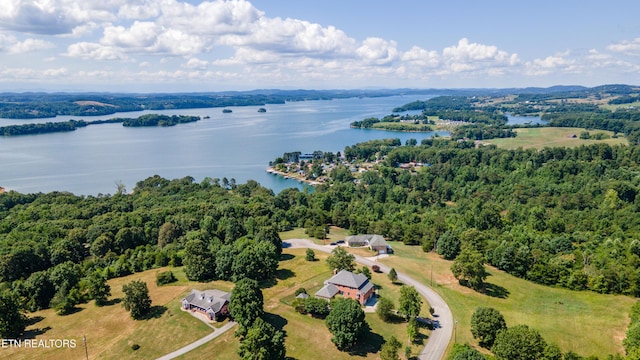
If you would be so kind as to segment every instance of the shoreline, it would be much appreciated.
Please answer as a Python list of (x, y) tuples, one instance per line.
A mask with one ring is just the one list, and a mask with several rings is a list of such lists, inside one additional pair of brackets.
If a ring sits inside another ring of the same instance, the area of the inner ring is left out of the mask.
[(272, 167), (268, 167), (265, 171), (268, 173), (275, 175), (281, 176), (285, 179), (297, 180), (297, 181), (305, 183), (312, 186), (321, 184), (320, 183), (320, 182), (314, 180), (310, 180), (303, 178), (298, 175), (294, 175), (289, 173), (283, 172), (276, 170)]

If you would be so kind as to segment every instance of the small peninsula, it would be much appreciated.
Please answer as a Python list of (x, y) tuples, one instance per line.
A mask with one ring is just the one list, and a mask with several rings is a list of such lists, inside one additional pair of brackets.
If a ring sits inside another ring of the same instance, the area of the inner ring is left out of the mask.
[(168, 127), (180, 124), (199, 121), (201, 118), (197, 116), (171, 115), (173, 116), (154, 114), (148, 114), (135, 118), (116, 118), (105, 120), (86, 121), (84, 120), (71, 120), (64, 122), (58, 122), (36, 123), (0, 127), (0, 136), (9, 136), (30, 135), (52, 133), (74, 131), (79, 128), (94, 125), (116, 123), (121, 123), (125, 127)]

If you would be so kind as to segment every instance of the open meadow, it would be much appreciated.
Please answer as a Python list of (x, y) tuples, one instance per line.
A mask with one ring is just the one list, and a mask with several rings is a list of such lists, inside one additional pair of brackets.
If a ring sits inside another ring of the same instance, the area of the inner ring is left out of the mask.
[[(384, 340), (394, 335), (403, 345), (402, 352), (408, 341), (405, 322), (383, 323), (375, 313), (366, 313), (366, 320), (372, 330), (362, 342), (364, 346), (359, 346), (351, 353), (338, 351), (331, 341), (331, 335), (326, 326), (324, 320), (297, 313), (291, 305), (295, 298), (295, 290), (302, 286), (309, 294), (313, 294), (323, 286), (323, 282), (331, 276), (331, 272), (324, 261), (329, 254), (316, 252), (317, 261), (306, 262), (304, 249), (284, 249), (277, 276), (277, 283), (273, 286), (263, 289), (266, 317), (270, 323), (286, 332), (287, 357), (291, 359), (310, 359), (320, 356), (327, 359), (349, 359), (354, 357), (372, 359), (379, 358), (378, 352)], [(220, 338), (208, 343), (179, 358), (182, 359), (210, 359), (214, 353), (216, 359), (237, 359), (238, 341), (230, 334), (226, 334)], [(386, 275), (373, 273), (372, 282), (379, 287), (379, 295), (393, 299), (396, 305), (401, 284), (392, 284)], [(413, 353), (417, 354), (423, 346), (420, 342), (412, 346)], [(427, 329), (421, 329), (420, 341), (424, 342), (428, 335)], [(423, 315), (428, 314), (428, 305), (423, 304)]]
[(393, 267), (426, 284), (430, 284), (433, 278), (433, 287), (446, 301), (458, 322), (455, 334), (457, 342), (478, 346), (470, 331), (470, 318), (476, 308), (482, 306), (495, 308), (503, 314), (508, 326), (526, 324), (539, 331), (548, 342), (554, 342), (565, 352), (571, 350), (583, 356), (595, 355), (601, 358), (609, 354), (617, 353), (624, 354), (622, 343), (629, 322), (628, 315), (630, 308), (637, 301), (629, 296), (599, 294), (588, 291), (574, 291), (540, 285), (515, 277), (497, 269), (487, 266), (490, 275), (487, 280), (491, 294), (482, 294), (460, 285), (450, 271), (451, 261), (444, 260), (434, 253), (424, 253), (419, 246), (407, 246), (401, 243), (391, 242), (397, 255), (380, 261), (385, 264)]
[[(496, 145), (501, 148), (511, 149), (522, 148), (532, 148), (541, 149), (545, 147), (576, 147), (582, 145), (590, 145), (598, 143), (605, 143), (610, 145), (623, 144), (628, 144), (627, 139), (622, 136), (613, 139), (613, 132), (601, 130), (588, 130), (580, 128), (540, 127), (538, 128), (526, 128), (514, 129), (518, 136), (514, 138), (504, 138), (485, 140), (483, 142)], [(609, 139), (597, 140), (590, 140), (580, 139), (579, 134), (587, 130), (592, 136), (596, 134), (601, 133), (608, 135)]]
[[(49, 309), (27, 314), (35, 322), (27, 328), (27, 336), (37, 340), (62, 339), (75, 340), (76, 347), (63, 349), (49, 348), (28, 349), (24, 348), (2, 349), (0, 359), (84, 359), (86, 350), (90, 359), (149, 359), (164, 355), (211, 333), (211, 328), (180, 309), (180, 300), (194, 288), (206, 288), (207, 284), (192, 283), (187, 281), (181, 268), (159, 268), (108, 281), (111, 287), (110, 304), (98, 308), (93, 301), (79, 305), (77, 311), (69, 315), (61, 316)], [(122, 285), (135, 280), (144, 280), (147, 284), (152, 302), (152, 314), (146, 320), (134, 321), (119, 301), (123, 297)], [(156, 286), (155, 279), (157, 272), (172, 270), (178, 279), (176, 283), (160, 287)], [(216, 282), (215, 286), (224, 290), (231, 290), (232, 284), (224, 282)], [(135, 343), (141, 347), (135, 351), (130, 347)], [(87, 340), (87, 349), (83, 343), (83, 335)]]
[[(0, 359), (38, 359), (85, 358), (85, 349), (82, 339), (86, 334), (89, 359), (152, 359), (169, 353), (211, 333), (212, 329), (189, 314), (180, 310), (181, 300), (193, 288), (201, 289), (214, 288), (228, 291), (233, 288), (233, 283), (218, 281), (203, 283), (188, 282), (181, 268), (160, 268), (110, 280), (112, 296), (110, 304), (102, 307), (96, 307), (93, 301), (80, 305), (75, 313), (65, 316), (56, 315), (52, 310), (39, 311), (28, 316), (39, 320), (28, 327), (29, 334), (37, 340), (48, 339), (75, 339), (76, 347), (72, 349), (3, 349), (0, 353)], [(331, 341), (331, 335), (323, 320), (296, 313), (292, 306), (295, 290), (303, 286), (309, 294), (315, 293), (332, 274), (325, 261), (329, 254), (317, 252), (315, 262), (305, 261), (305, 249), (284, 249), (277, 275), (276, 281), (263, 285), (265, 304), (266, 320), (286, 333), (287, 356), (296, 359), (307, 359), (322, 354), (332, 359), (347, 359), (354, 356), (375, 359), (385, 339), (395, 335), (405, 346), (408, 342), (405, 322), (383, 323), (375, 313), (367, 313), (366, 319), (372, 330), (352, 353), (338, 351)], [(147, 320), (134, 321), (120, 303), (122, 285), (137, 279), (146, 281), (149, 288), (153, 311)], [(186, 354), (181, 358), (198, 359), (210, 359), (214, 353), (216, 359), (237, 359), (238, 339), (233, 337), (234, 328), (218, 338)], [(385, 274), (374, 273), (372, 281), (379, 287), (379, 294), (393, 300), (396, 305), (401, 284), (393, 284)], [(171, 269), (179, 280), (175, 283), (159, 287), (155, 285), (156, 273)], [(428, 329), (421, 329), (420, 341), (412, 345), (412, 351), (417, 355), (428, 335)], [(428, 314), (429, 305), (423, 304), (423, 317)], [(134, 344), (140, 345), (138, 350), (131, 349)]]

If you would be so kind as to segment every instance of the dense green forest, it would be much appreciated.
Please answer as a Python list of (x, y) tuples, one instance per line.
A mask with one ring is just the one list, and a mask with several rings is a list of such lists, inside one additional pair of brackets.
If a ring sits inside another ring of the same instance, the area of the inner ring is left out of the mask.
[[(350, 229), (352, 233), (380, 233), (389, 239), (422, 246), (425, 251), (436, 250), (448, 259), (455, 259), (462, 248), (469, 247), (481, 254), (490, 264), (513, 274), (539, 283), (577, 289), (590, 289), (598, 292), (640, 295), (640, 240), (640, 221), (636, 218), (640, 147), (597, 145), (574, 148), (548, 148), (541, 150), (505, 150), (490, 146), (476, 148), (472, 142), (459, 142), (436, 138), (424, 141), (419, 146), (401, 146), (399, 140), (382, 141), (378, 140), (347, 147), (344, 152), (345, 160), (370, 161), (384, 157), (384, 164), (363, 174), (353, 182), (353, 177), (345, 166), (333, 168), (328, 174), (333, 180), (331, 186), (320, 186), (309, 196), (311, 204), (318, 204), (317, 215), (297, 224), (308, 227), (330, 223)], [(400, 170), (396, 165), (409, 162), (429, 164), (415, 171)]]
[[(54, 297), (83, 294), (83, 279), (98, 270), (106, 277), (121, 276), (157, 266), (185, 264), (191, 279), (236, 279), (247, 276), (267, 280), (275, 271), (280, 243), (277, 233), (295, 227), (315, 228), (332, 224), (349, 229), (353, 233), (379, 233), (391, 240), (422, 246), (425, 251), (435, 250), (453, 260), (462, 249), (469, 248), (482, 254), (490, 264), (513, 274), (539, 283), (600, 292), (640, 295), (640, 221), (637, 217), (640, 155), (639, 147), (597, 145), (572, 149), (552, 148), (541, 150), (501, 150), (492, 146), (476, 148), (472, 143), (433, 138), (415, 146), (402, 146), (397, 139), (359, 144), (344, 150), (349, 158), (377, 157), (384, 151), (384, 162), (355, 181), (345, 166), (331, 170), (332, 186), (320, 186), (311, 194), (289, 188), (276, 195), (253, 181), (238, 185), (232, 180), (206, 179), (197, 184), (192, 178), (169, 180), (155, 176), (138, 183), (132, 193), (84, 197), (67, 193), (21, 194), (11, 191), (0, 195), (0, 277), (4, 288), (13, 290), (29, 310), (49, 307)], [(412, 161), (430, 164), (414, 172), (396, 168), (397, 163)]]
[(55, 122), (15, 125), (0, 127), (0, 136), (30, 135), (72, 131), (85, 126), (114, 123), (121, 123), (126, 127), (161, 126), (161, 127), (172, 126), (179, 124), (199, 121), (201, 117), (195, 116), (171, 115), (173, 116), (153, 114), (148, 114), (135, 118), (116, 118), (105, 120), (97, 120), (88, 122), (83, 120), (71, 120), (64, 122)]

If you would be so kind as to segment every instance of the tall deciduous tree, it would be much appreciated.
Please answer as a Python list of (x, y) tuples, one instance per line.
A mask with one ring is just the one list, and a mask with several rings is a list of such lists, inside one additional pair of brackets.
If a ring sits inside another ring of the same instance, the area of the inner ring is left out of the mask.
[(447, 260), (451, 260), (455, 258), (459, 254), (461, 246), (461, 242), (457, 235), (451, 231), (447, 231), (439, 237), (437, 243), (437, 253)]
[(381, 360), (397, 360), (399, 359), (398, 355), (398, 351), (403, 345), (392, 335), (382, 346), (381, 350), (380, 355)]
[(403, 285), (400, 290), (399, 306), (398, 311), (401, 314), (407, 319), (409, 319), (418, 316), (420, 312), (422, 303), (422, 299), (420, 295), (417, 291), (413, 286), (409, 286)]
[(248, 330), (246, 335), (242, 341), (238, 353), (243, 360), (280, 360), (285, 359), (286, 350), (284, 340), (284, 334), (262, 319), (258, 317)]
[(461, 283), (470, 287), (476, 290), (481, 290), (484, 286), (484, 281), (488, 275), (488, 274), (484, 266), (484, 256), (480, 253), (470, 248), (464, 248), (453, 262), (451, 269), (453, 274)]
[(5, 339), (10, 338), (17, 338), (23, 333), (27, 323), (27, 319), (25, 315), (21, 313), (18, 299), (10, 293), (6, 292), (1, 294), (0, 295), (0, 337)]
[(377, 303), (376, 312), (380, 319), (386, 322), (390, 321), (394, 314), (392, 313), (394, 306), (393, 302), (389, 299), (385, 297), (379, 297)]
[(366, 333), (368, 329), (368, 325), (365, 320), (365, 316), (364, 312), (357, 301), (347, 298), (334, 300), (331, 306), (331, 310), (326, 319), (326, 323), (332, 335), (331, 341), (336, 345), (339, 350), (347, 350), (351, 348), (357, 343), (358, 339)]
[(194, 281), (208, 281), (215, 278), (215, 269), (216, 269), (214, 256), (202, 240), (196, 239), (188, 241), (185, 246), (185, 255), (183, 261), (185, 266), (184, 271), (188, 279)]
[(471, 318), (471, 332), (474, 338), (478, 339), (481, 346), (487, 348), (491, 348), (497, 334), (501, 330), (506, 329), (506, 323), (502, 314), (494, 308), (484, 307), (480, 307), (476, 309)]
[(518, 325), (498, 332), (491, 351), (495, 354), (497, 360), (536, 360), (542, 358), (542, 356), (547, 344), (540, 334), (535, 330), (525, 325)]
[(106, 304), (108, 298), (111, 294), (110, 291), (110, 287), (107, 283), (107, 279), (102, 271), (96, 271), (88, 277), (87, 286), (88, 294), (90, 298), (94, 299), (97, 306), (102, 306)]
[(144, 318), (144, 316), (148, 314), (151, 309), (151, 304), (152, 302), (149, 296), (149, 291), (146, 282), (140, 280), (136, 280), (122, 286), (122, 291), (124, 292), (125, 296), (123, 300), (123, 305), (127, 311), (130, 311), (132, 318), (136, 319), (136, 320)]
[(256, 280), (244, 278), (237, 282), (235, 287), (232, 292), (229, 304), (229, 311), (234, 320), (238, 323), (239, 327), (235, 336), (245, 336), (250, 326), (259, 318), (264, 314), (264, 301), (262, 292)]
[(355, 256), (349, 253), (341, 246), (337, 246), (332, 252), (332, 255), (327, 258), (327, 263), (331, 269), (335, 269), (338, 271), (343, 270), (354, 271), (355, 267), (354, 260), (355, 262)]

